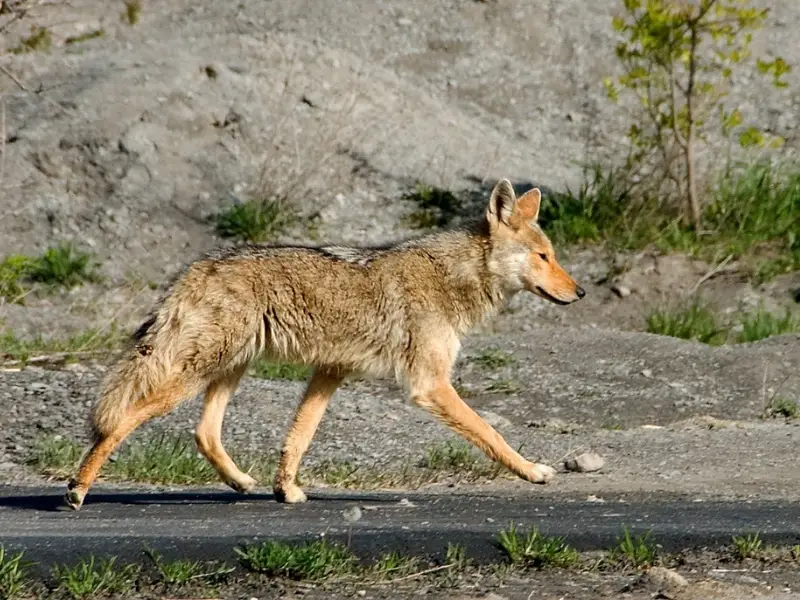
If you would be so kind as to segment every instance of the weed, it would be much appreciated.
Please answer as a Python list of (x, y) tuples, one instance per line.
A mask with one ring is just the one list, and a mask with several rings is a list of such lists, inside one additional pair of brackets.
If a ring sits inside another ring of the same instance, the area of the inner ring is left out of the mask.
[(249, 545), (234, 549), (244, 566), (249, 570), (265, 574), (272, 577), (281, 577), (304, 581), (316, 581), (352, 573), (356, 567), (356, 558), (345, 546), (324, 540), (320, 540), (300, 545), (274, 541), (267, 541), (259, 545)]
[(160, 554), (151, 549), (146, 549), (145, 553), (152, 561), (159, 573), (164, 583), (171, 586), (181, 586), (199, 579), (205, 579), (218, 582), (234, 571), (234, 568), (223, 565), (216, 567), (196, 561), (186, 560), (180, 560), (172, 562), (164, 562)]
[(795, 419), (800, 417), (800, 404), (796, 401), (781, 397), (774, 397), (770, 402), (765, 412), (767, 417), (781, 417), (789, 419)]
[[(197, 451), (193, 441), (184, 437), (163, 434), (151, 440), (128, 445), (115, 458), (104, 465), (103, 474), (108, 480), (134, 481), (147, 483), (175, 485), (196, 485), (217, 482), (220, 478), (209, 463)], [(28, 459), (28, 464), (47, 476), (63, 478), (71, 475), (83, 453), (83, 448), (73, 441), (60, 438), (42, 440)], [(275, 459), (271, 455), (265, 458), (259, 457), (244, 460), (256, 478), (270, 479), (275, 469)]]
[(65, 591), (73, 598), (78, 600), (102, 594), (125, 594), (131, 590), (139, 572), (138, 565), (126, 565), (118, 568), (116, 564), (116, 556), (106, 560), (95, 561), (93, 554), (88, 560), (83, 559), (74, 566), (57, 566), (54, 570), (54, 575), (59, 584), (59, 589)]
[(744, 343), (753, 342), (777, 335), (796, 332), (800, 332), (800, 318), (794, 316), (788, 308), (783, 317), (778, 316), (759, 307), (757, 311), (744, 315), (741, 321), (742, 329), (737, 341)]
[(672, 310), (656, 310), (647, 316), (647, 332), (656, 334), (690, 340), (695, 340), (705, 344), (716, 345), (724, 343), (727, 337), (727, 329), (720, 327), (717, 323), (716, 317), (710, 309), (696, 302), (684, 309)]
[(284, 203), (276, 200), (260, 201), (252, 200), (233, 205), (215, 216), (216, 231), (221, 237), (228, 238), (249, 242), (263, 242), (273, 238), (281, 232), (292, 220), (292, 216)]
[(375, 564), (372, 569), (372, 574), (379, 579), (392, 579), (408, 575), (417, 571), (419, 567), (419, 559), (414, 557), (405, 556), (395, 552), (390, 552), (382, 555)]
[(60, 285), (72, 288), (87, 282), (96, 282), (100, 279), (97, 272), (97, 268), (89, 254), (79, 251), (70, 243), (63, 243), (59, 245), (48, 248), (42, 256), (35, 260), (27, 274), (31, 280), (49, 285)]
[(72, 335), (66, 338), (53, 338), (47, 339), (40, 337), (32, 339), (20, 339), (10, 330), (0, 331), (0, 359), (6, 359), (25, 363), (33, 357), (40, 355), (50, 356), (59, 355), (65, 362), (75, 355), (113, 350), (119, 347), (125, 336), (113, 324), (107, 331), (90, 329)]
[(609, 556), (613, 561), (629, 565), (636, 568), (651, 566), (655, 563), (657, 556), (657, 551), (656, 546), (650, 541), (650, 530), (634, 538), (631, 534), (627, 527), (624, 527), (622, 537), (619, 537), (617, 545), (609, 552)]
[(449, 190), (418, 183), (413, 191), (406, 194), (403, 198), (413, 201), (419, 208), (408, 216), (408, 224), (415, 228), (445, 227), (463, 210), (463, 202)]
[(0, 297), (5, 298), (7, 302), (22, 304), (26, 293), (26, 289), (23, 285), (23, 281), (28, 275), (34, 263), (34, 259), (23, 255), (11, 255), (4, 258), (0, 265)]
[(465, 475), (479, 478), (484, 477), (495, 478), (502, 472), (502, 467), (487, 460), (482, 456), (477, 454), (469, 444), (461, 441), (448, 441), (442, 444), (434, 446), (428, 449), (423, 459), (419, 461), (418, 466), (423, 469)]
[(125, 0), (125, 11), (121, 17), (131, 26), (136, 25), (140, 20), (142, 8), (141, 0)]
[(20, 595), (25, 586), (25, 563), (22, 562), (23, 552), (12, 555), (5, 550), (4, 546), (0, 545), (0, 598), (12, 599)]
[(248, 372), (250, 376), (262, 379), (272, 379), (298, 381), (304, 381), (308, 379), (311, 372), (311, 368), (305, 365), (286, 363), (275, 363), (260, 359), (252, 363)]
[(43, 27), (31, 26), (31, 35), (21, 41), (20, 45), (12, 49), (11, 53), (20, 54), (32, 52), (49, 52), (52, 45), (52, 37), (50, 31)]
[(512, 354), (495, 348), (491, 348), (482, 352), (473, 358), (473, 361), (485, 368), (493, 370), (508, 366), (514, 363), (514, 358)]
[(741, 560), (749, 558), (758, 558), (763, 551), (762, 542), (757, 532), (755, 533), (749, 533), (742, 536), (732, 536), (733, 550), (735, 557)]
[(444, 564), (453, 565), (453, 569), (457, 571), (462, 571), (468, 567), (470, 563), (466, 550), (466, 547), (460, 544), (454, 544), (449, 542), (446, 548)]
[(498, 538), (501, 547), (513, 564), (538, 568), (550, 566), (557, 567), (568, 567), (578, 562), (579, 558), (578, 552), (566, 543), (563, 538), (547, 536), (541, 533), (535, 528), (530, 529), (527, 533), (518, 532), (515, 525), (511, 523), (508, 528), (500, 532)]
[(100, 29), (94, 30), (83, 33), (76, 36), (72, 36), (65, 39), (65, 44), (69, 45), (79, 43), (104, 36), (105, 34), (104, 29)]
[(486, 391), (492, 393), (500, 393), (509, 395), (519, 393), (522, 389), (518, 382), (510, 379), (497, 379), (487, 386)]

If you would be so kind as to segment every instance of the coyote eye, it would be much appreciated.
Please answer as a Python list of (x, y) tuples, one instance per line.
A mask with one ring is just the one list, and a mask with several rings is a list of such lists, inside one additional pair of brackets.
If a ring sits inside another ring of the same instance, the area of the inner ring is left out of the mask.
[(540, 253), (539, 256), (543, 261), (548, 262), (548, 258), (546, 254), (542, 253)]

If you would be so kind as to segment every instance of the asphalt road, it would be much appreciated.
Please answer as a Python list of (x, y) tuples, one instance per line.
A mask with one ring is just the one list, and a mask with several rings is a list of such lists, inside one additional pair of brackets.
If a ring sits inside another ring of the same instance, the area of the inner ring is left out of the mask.
[[(235, 545), (264, 539), (305, 540), (323, 536), (350, 542), (352, 550), (366, 558), (388, 550), (421, 555), (441, 555), (448, 542), (464, 544), (472, 558), (482, 562), (500, 556), (495, 541), (498, 531), (513, 522), (524, 527), (536, 526), (546, 534), (563, 536), (581, 551), (612, 547), (624, 525), (636, 532), (652, 530), (652, 539), (667, 550), (695, 547), (718, 547), (729, 543), (732, 535), (756, 530), (767, 543), (800, 544), (800, 503), (700, 502), (677, 498), (606, 499), (603, 503), (571, 498), (556, 499), (525, 495), (321, 492), (309, 494), (310, 501), (303, 505), (281, 505), (268, 494), (243, 496), (216, 490), (160, 491), (93, 489), (81, 511), (74, 512), (61, 508), (62, 486), (43, 488), (0, 487), (0, 543), (8, 550), (26, 550), (26, 558), (44, 569), (55, 562), (68, 562), (90, 555), (114, 555), (126, 560), (141, 560), (143, 547), (153, 547), (167, 558), (232, 559)], [(360, 508), (360, 519), (349, 523), (343, 514), (354, 507)]]

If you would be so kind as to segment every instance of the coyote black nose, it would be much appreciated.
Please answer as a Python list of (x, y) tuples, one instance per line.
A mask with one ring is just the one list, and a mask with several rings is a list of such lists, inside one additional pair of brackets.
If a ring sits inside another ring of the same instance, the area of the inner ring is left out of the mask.
[(579, 299), (581, 299), (585, 296), (585, 292), (583, 288), (579, 286), (577, 286), (576, 291), (576, 293)]

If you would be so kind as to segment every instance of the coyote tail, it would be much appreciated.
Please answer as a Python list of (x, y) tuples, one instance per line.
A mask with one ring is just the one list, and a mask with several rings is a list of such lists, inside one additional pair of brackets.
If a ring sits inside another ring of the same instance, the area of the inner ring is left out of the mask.
[(123, 420), (128, 409), (141, 399), (149, 394), (167, 378), (172, 362), (169, 328), (156, 328), (156, 323), (161, 320), (154, 316), (143, 323), (133, 336), (137, 344), (120, 361), (104, 381), (102, 394), (92, 413), (92, 425), (96, 439), (103, 438), (114, 432)]

